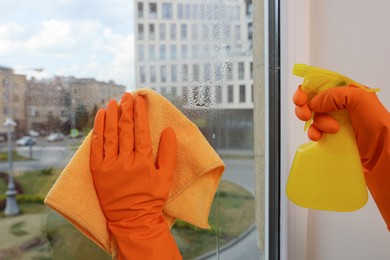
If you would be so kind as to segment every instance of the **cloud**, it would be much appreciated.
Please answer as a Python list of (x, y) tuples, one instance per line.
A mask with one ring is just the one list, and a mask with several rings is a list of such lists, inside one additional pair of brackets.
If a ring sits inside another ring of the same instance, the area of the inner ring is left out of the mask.
[(58, 75), (94, 78), (105, 81), (114, 80), (115, 82), (129, 86), (134, 84), (134, 74), (132, 69), (134, 66), (134, 39), (132, 33), (120, 33), (98, 20), (90, 19), (80, 20), (58, 19), (41, 20), (39, 24), (27, 25), (14, 22), (10, 22), (0, 25), (0, 57), (3, 62), (10, 62), (2, 65), (13, 67), (43, 67), (47, 75)]
[[(134, 10), (134, 1), (122, 0), (99, 1), (91, 0), (60, 0), (56, 1), (46, 0), (37, 0), (33, 2), (26, 0), (18, 1), (5, 1), (0, 4), (0, 65), (11, 67), (19, 72), (38, 77), (44, 77), (58, 75), (94, 78), (105, 81), (113, 80), (117, 83), (129, 86), (134, 86), (134, 43), (133, 38)], [(39, 73), (33, 72), (31, 68), (44, 68), (44, 71)]]

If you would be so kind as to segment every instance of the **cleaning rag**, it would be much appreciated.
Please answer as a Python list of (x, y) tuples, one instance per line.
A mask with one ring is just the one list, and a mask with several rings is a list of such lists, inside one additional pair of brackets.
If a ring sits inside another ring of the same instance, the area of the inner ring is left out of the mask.
[[(167, 127), (173, 128), (176, 134), (178, 143), (177, 152), (177, 162), (174, 180), (167, 202), (163, 209), (163, 213), (171, 228), (177, 218), (201, 228), (209, 228), (208, 219), (211, 204), (225, 167), (223, 162), (196, 126), (172, 104), (162, 96), (150, 89), (145, 89), (134, 90), (133, 95), (141, 95), (145, 98), (148, 113), (154, 159), (157, 154), (161, 133)], [(89, 133), (59, 177), (45, 198), (45, 204), (61, 214), (86, 236), (115, 258), (116, 252), (116, 244), (107, 227), (105, 217), (100, 205), (95, 189), (90, 169), (90, 161), (91, 133)]]

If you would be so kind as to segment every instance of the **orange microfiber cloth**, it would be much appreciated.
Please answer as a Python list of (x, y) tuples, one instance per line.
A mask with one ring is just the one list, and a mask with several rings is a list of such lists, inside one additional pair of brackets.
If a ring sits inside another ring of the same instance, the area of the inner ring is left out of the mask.
[[(172, 127), (176, 132), (178, 144), (177, 155), (177, 164), (174, 181), (170, 191), (168, 200), (163, 210), (170, 226), (174, 224), (176, 217), (201, 228), (208, 228), (208, 216), (212, 201), (224, 169), (223, 162), (201, 133), (198, 128), (166, 99), (150, 89), (139, 89), (131, 94), (144, 96), (149, 114), (149, 121), (154, 159), (156, 156), (161, 134), (166, 127)], [(114, 257), (116, 253), (116, 246), (115, 241), (111, 239), (109, 230), (95, 190), (90, 168), (90, 154), (91, 132), (78, 149), (49, 192), (44, 203), (60, 213), (85, 235)]]

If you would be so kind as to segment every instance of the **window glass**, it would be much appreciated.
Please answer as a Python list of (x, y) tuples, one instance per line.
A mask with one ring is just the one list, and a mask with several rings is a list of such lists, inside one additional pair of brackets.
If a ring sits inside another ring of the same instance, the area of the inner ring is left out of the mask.
[(149, 24), (149, 40), (155, 40), (155, 24)]
[(240, 85), (239, 88), (239, 101), (242, 103), (246, 101), (246, 86), (244, 85)]
[(167, 66), (165, 65), (161, 65), (160, 70), (161, 83), (162, 81), (163, 83), (167, 81)]
[(176, 24), (170, 24), (170, 36), (171, 40), (175, 40), (176, 38)]
[(140, 18), (140, 19), (144, 17), (143, 3), (142, 2), (138, 2), (140, 3), (137, 3), (137, 9), (138, 7), (137, 12), (138, 18)]
[(159, 54), (160, 60), (165, 60), (166, 58), (166, 45), (160, 45), (159, 51), (160, 55)]
[(176, 60), (177, 56), (177, 49), (176, 45), (171, 45), (170, 50), (170, 56), (171, 60)]
[(186, 40), (187, 38), (187, 25), (185, 24), (181, 24), (181, 28), (180, 26), (181, 32), (180, 30), (181, 34), (181, 38), (182, 40)]
[(143, 40), (144, 38), (144, 25), (142, 24), (138, 24), (138, 32), (137, 30), (138, 34), (138, 40)]
[(177, 80), (177, 65), (175, 64), (173, 65), (171, 65), (171, 82), (176, 82)]
[(155, 45), (152, 44), (148, 46), (148, 51), (150, 61), (151, 60), (155, 60), (156, 58)]
[(177, 15), (178, 19), (183, 19), (184, 15), (184, 5), (182, 4), (178, 4), (177, 9)]
[[(0, 259), (13, 259), (111, 259), (104, 251), (84, 236), (64, 218), (43, 204), (44, 198), (93, 126), (94, 117), (100, 108), (104, 108), (111, 99), (119, 100), (125, 91), (148, 87), (163, 95), (193, 122), (224, 161), (226, 169), (210, 210), (210, 229), (202, 230), (178, 219), (172, 231), (184, 259), (195, 259), (207, 253), (218, 251), (222, 259), (230, 259), (222, 255), (227, 254), (233, 259), (259, 259), (261, 254), (257, 245), (254, 210), (256, 206), (254, 180), (253, 102), (257, 102), (253, 94), (253, 63), (251, 37), (253, 31), (251, 1), (210, 0), (182, 1), (157, 0), (145, 1), (136, 0), (98, 1), (39, 1), (34, 2), (22, 1), (2, 1), (0, 11), (0, 209)], [(16, 201), (21, 210), (19, 216), (5, 217), (4, 210), (8, 182), (7, 176), (13, 176), (19, 193)], [(13, 156), (9, 159), (13, 162), (9, 175), (7, 130), (3, 125), (6, 117), (12, 117), (16, 124), (11, 130)], [(251, 245), (243, 251), (235, 247), (237, 238)], [(35, 139), (35, 145), (22, 145), (24, 135)]]
[(166, 28), (165, 24), (160, 24), (159, 27), (160, 40), (165, 40), (165, 34), (166, 36), (165, 28)]
[(191, 27), (191, 34), (192, 40), (197, 40), (198, 38), (198, 24), (192, 24)]
[(162, 6), (163, 13), (162, 14), (163, 19), (172, 19), (173, 17), (172, 4), (168, 3), (163, 3)]
[(144, 47), (143, 45), (139, 45), (138, 48), (138, 60), (144, 60), (145, 50), (144, 52)]
[(149, 19), (156, 19), (157, 17), (157, 4), (155, 3), (149, 3)]
[(244, 79), (245, 75), (245, 63), (243, 62), (239, 62), (238, 65), (238, 79)]
[(153, 65), (151, 66), (150, 67), (150, 81), (151, 83), (155, 83), (156, 82), (157, 74), (156, 67), (157, 66)]

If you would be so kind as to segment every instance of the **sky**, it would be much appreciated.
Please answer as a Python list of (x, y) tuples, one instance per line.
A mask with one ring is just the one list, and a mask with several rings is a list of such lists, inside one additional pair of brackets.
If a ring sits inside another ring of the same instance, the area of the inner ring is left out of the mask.
[(129, 91), (134, 89), (134, 21), (133, 0), (0, 0), (0, 66), (13, 68), (15, 72), (39, 78), (49, 78), (55, 75), (62, 76), (73, 76), (79, 78), (94, 78), (101, 81), (113, 80), (117, 84), (125, 85)]

